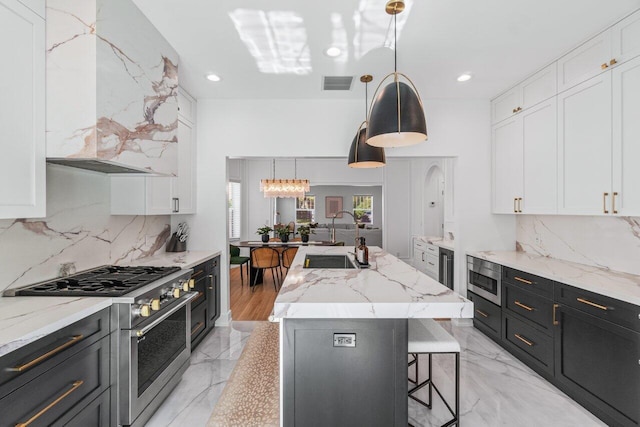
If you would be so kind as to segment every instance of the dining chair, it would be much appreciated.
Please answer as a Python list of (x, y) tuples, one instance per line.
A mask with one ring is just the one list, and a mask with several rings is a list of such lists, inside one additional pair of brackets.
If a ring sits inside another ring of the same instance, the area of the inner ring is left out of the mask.
[(299, 248), (295, 247), (287, 247), (282, 254), (282, 266), (288, 271), (296, 254)]
[(241, 288), (243, 285), (244, 278), (243, 269), (243, 265), (246, 264), (247, 266), (247, 275), (249, 278), (249, 265), (250, 257), (240, 256), (240, 248), (236, 246), (229, 244), (230, 258), (230, 265), (239, 265), (241, 278)]
[[(280, 254), (274, 248), (266, 247), (260, 247), (252, 250), (251, 253), (251, 267), (262, 271), (263, 283), (266, 277), (266, 271), (268, 268), (271, 272), (275, 290), (278, 291), (277, 276), (279, 276), (280, 258)], [(254, 281), (251, 291), (255, 291), (256, 284), (259, 274), (255, 274)]]

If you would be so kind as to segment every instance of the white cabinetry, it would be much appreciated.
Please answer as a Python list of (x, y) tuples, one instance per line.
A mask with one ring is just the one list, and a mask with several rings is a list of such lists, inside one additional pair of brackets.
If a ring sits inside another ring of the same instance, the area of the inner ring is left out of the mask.
[(611, 29), (612, 35), (612, 57), (619, 65), (640, 55), (640, 11), (637, 11), (617, 24)]
[(413, 266), (420, 271), (425, 272), (426, 270), (426, 243), (414, 237), (413, 246)]
[(637, 164), (640, 157), (640, 56), (612, 70), (613, 116), (613, 180), (611, 213), (629, 216), (640, 216), (640, 169)]
[(589, 215), (609, 213), (612, 170), (611, 157), (611, 73), (604, 73), (585, 82), (558, 96), (558, 142), (559, 212), (569, 214), (585, 214)]
[(493, 213), (516, 213), (547, 214), (556, 212), (556, 192), (557, 187), (556, 158), (557, 149), (556, 138), (556, 98), (554, 97), (524, 111), (516, 116), (493, 127)]
[(523, 179), (522, 169), (523, 165), (522, 121), (519, 117), (514, 117), (492, 127), (492, 136), (493, 174), (493, 213), (518, 213), (518, 199), (522, 197)]
[[(178, 119), (178, 148), (179, 152), (178, 177), (138, 176), (123, 176), (111, 175), (111, 215), (154, 215), (177, 214), (191, 214), (196, 212), (195, 127), (195, 123), (191, 121), (195, 118), (196, 101), (181, 89), (179, 93), (180, 113)], [(188, 112), (188, 116), (181, 115), (183, 111)]]
[(17, 0), (0, 0), (0, 52), (2, 52), (3, 64), (0, 68), (0, 87), (2, 87), (2, 97), (0, 101), (0, 147), (3, 151), (0, 160), (0, 218), (26, 218), (46, 216), (46, 206), (45, 121), (45, 22), (43, 18)]
[(497, 123), (503, 120), (534, 106), (539, 103), (555, 95), (557, 91), (556, 82), (556, 64), (554, 63), (531, 76), (514, 88), (506, 92), (493, 100), (492, 105), (492, 123)]
[(611, 46), (611, 31), (606, 31), (591, 39), (558, 60), (558, 91), (562, 92), (601, 73), (609, 67), (609, 62), (612, 57)]

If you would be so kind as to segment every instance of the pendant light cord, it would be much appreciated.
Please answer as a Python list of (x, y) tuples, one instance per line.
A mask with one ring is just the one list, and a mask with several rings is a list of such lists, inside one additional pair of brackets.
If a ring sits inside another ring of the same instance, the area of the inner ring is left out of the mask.
[(394, 72), (398, 73), (397, 72), (397, 13), (395, 13), (394, 16)]
[(275, 159), (274, 157), (272, 161), (273, 165), (273, 178), (275, 181)]
[(365, 82), (365, 121), (367, 120), (367, 116), (368, 110), (367, 106), (368, 104), (368, 82)]
[(297, 179), (297, 158), (294, 158), (294, 179)]

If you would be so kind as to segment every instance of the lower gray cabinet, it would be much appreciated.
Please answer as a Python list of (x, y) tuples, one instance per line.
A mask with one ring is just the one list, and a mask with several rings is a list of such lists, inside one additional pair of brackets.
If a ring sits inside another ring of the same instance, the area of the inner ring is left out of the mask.
[(283, 426), (323, 427), (328, 426), (406, 427), (408, 418), (407, 393), (407, 319), (283, 319), (282, 383), (283, 409)]
[(60, 420), (52, 425), (55, 427), (106, 427), (110, 425), (110, 392), (107, 390), (85, 407), (73, 412), (71, 411), (60, 419)]
[(468, 299), (474, 303), (474, 318), (473, 322), (475, 327), (480, 330), (488, 336), (498, 342), (500, 342), (502, 334), (501, 308), (489, 301), (469, 291), (468, 294)]
[(208, 291), (207, 297), (208, 307), (207, 314), (208, 318), (207, 323), (207, 328), (213, 328), (215, 325), (215, 321), (219, 318), (221, 309), (220, 288), (220, 257), (216, 257), (210, 261), (211, 263), (210, 272), (208, 278), (209, 279), (207, 291)]
[(220, 256), (206, 261), (194, 267), (194, 272), (191, 278), (194, 282), (193, 292), (198, 292), (198, 295), (192, 300), (191, 307), (191, 345), (193, 350), (215, 326), (215, 322), (220, 315)]
[(640, 426), (640, 333), (634, 331), (572, 308), (560, 305), (556, 310), (557, 327), (555, 335), (555, 378), (560, 388), (611, 426)]

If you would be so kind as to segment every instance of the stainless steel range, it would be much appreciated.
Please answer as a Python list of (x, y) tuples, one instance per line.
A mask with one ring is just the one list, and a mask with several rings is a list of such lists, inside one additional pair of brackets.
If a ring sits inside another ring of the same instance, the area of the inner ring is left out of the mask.
[(137, 267), (103, 266), (67, 277), (39, 283), (11, 291), (4, 295), (19, 296), (91, 296), (113, 297), (113, 303), (111, 311), (112, 383), (118, 383), (113, 388), (112, 398), (113, 414), (121, 426), (143, 426), (164, 399), (180, 380), (182, 375), (189, 365), (191, 350), (190, 326), (191, 300), (198, 294), (190, 291), (192, 269), (182, 270), (178, 267)]

